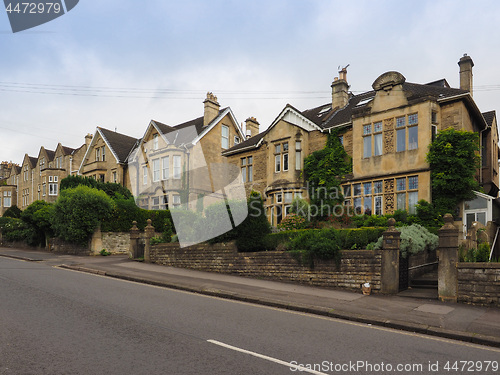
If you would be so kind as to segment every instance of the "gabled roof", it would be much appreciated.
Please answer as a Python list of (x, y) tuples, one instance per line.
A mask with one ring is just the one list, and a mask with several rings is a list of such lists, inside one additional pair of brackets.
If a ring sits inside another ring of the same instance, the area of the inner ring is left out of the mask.
[(39, 158), (28, 156), (28, 158), (32, 168), (33, 168), (37, 165), (38, 159)]
[(55, 151), (50, 150), (46, 149), (45, 150), (45, 151), (47, 155), (48, 161), (53, 161), (53, 160), (55, 156)]
[[(138, 140), (138, 139), (119, 133), (101, 127), (97, 127), (97, 131), (101, 134), (101, 136), (106, 143), (113, 154), (118, 163), (125, 163), (130, 152), (135, 146)], [(90, 146), (88, 151), (90, 150)]]

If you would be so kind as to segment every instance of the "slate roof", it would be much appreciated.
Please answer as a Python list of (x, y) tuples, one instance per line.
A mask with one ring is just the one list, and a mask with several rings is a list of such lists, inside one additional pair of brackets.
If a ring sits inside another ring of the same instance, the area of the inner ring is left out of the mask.
[(46, 149), (45, 148), (46, 155), (47, 153), (48, 161), (53, 161), (53, 160), (55, 156), (55, 151), (50, 150)]
[(496, 111), (494, 110), (492, 111), (490, 111), (482, 113), (483, 116), (488, 126), (492, 126), (494, 118), (496, 117)]
[(76, 150), (77, 149), (69, 148), (71, 147), (61, 146), (63, 151), (65, 155), (69, 155), (73, 154)]
[(138, 140), (138, 139), (113, 131), (104, 128), (98, 127), (99, 131), (105, 139), (107, 143), (119, 160), (117, 161), (120, 163), (124, 163), (126, 160), (130, 152), (135, 146)]
[(29, 161), (33, 167), (36, 166), (37, 162), (38, 162), (38, 158), (37, 157), (33, 157), (29, 156), (28, 155)]

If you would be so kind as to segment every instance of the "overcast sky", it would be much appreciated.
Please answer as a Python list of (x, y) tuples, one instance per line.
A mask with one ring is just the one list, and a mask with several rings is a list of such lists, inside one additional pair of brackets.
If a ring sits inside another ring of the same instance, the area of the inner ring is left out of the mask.
[(371, 90), (371, 84), (381, 74), (390, 70), (400, 71), (409, 82), (425, 83), (445, 77), (453, 88), (459, 85), (458, 60), (466, 52), (474, 61), (474, 97), (482, 112), (500, 108), (500, 48), (500, 1), (402, 1), (254, 0), (250, 1), (194, 0), (104, 0), (80, 0), (79, 4), (67, 14), (39, 27), (13, 34), (5, 10), (0, 12), (0, 159), (21, 163), (25, 153), (37, 157), (41, 146), (54, 150), (58, 142), (73, 149), (83, 144), (85, 135), (100, 126), (139, 138), (152, 118), (172, 126), (203, 115), (203, 104), (207, 91), (215, 92), (222, 107), (230, 106), (240, 123), (250, 116), (256, 116), (264, 131), (288, 102), (301, 110), (330, 102), (330, 85), (340, 67), (349, 64), (347, 79), (354, 93)]

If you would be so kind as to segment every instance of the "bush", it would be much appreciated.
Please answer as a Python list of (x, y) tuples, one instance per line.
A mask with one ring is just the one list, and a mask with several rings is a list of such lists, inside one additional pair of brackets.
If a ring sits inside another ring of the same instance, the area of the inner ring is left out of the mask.
[[(411, 224), (413, 225), (396, 228), (401, 232), (400, 239), (401, 239), (400, 246), (400, 252), (402, 257), (406, 259), (409, 254), (416, 254), (425, 250), (435, 250), (438, 246), (438, 236), (430, 232), (424, 227), (418, 224)], [(377, 241), (368, 245), (368, 248), (373, 249), (382, 249), (382, 236)]]
[(239, 251), (245, 252), (265, 250), (265, 236), (271, 232), (271, 228), (266, 216), (262, 199), (259, 193), (252, 191), (248, 200), (248, 215), (242, 223), (235, 228), (237, 233), (236, 244)]
[(282, 220), (280, 224), (278, 224), (278, 228), (281, 230), (286, 230), (303, 229), (308, 225), (307, 220), (303, 217), (293, 213), (290, 213)]
[(2, 231), (2, 235), (4, 240), (10, 242), (32, 242), (35, 235), (33, 229), (27, 226), (25, 222), (18, 218), (0, 217), (0, 228)]
[(114, 204), (112, 199), (108, 195), (102, 191), (82, 185), (72, 188), (61, 191), (60, 196), (55, 205), (52, 224), (55, 234), (63, 239), (83, 246), (87, 246), (89, 238), (97, 227), (102, 224), (111, 217)]
[(60, 189), (61, 191), (66, 189), (75, 188), (78, 186), (82, 185), (104, 191), (107, 195), (113, 198), (117, 195), (128, 199), (133, 197), (131, 192), (125, 187), (117, 183), (109, 183), (111, 182), (104, 183), (90, 177), (76, 176), (71, 175), (61, 180), (60, 185)]
[(4, 212), (3, 217), (17, 218), (21, 218), (21, 213), (22, 211), (15, 205), (13, 205)]
[(53, 232), (51, 224), (51, 219), (53, 215), (54, 205), (44, 201), (38, 200), (29, 205), (21, 214), (21, 219), (26, 223), (27, 227), (32, 228), (30, 234), (31, 238), (26, 240), (29, 245), (36, 246), (45, 246), (48, 239), (53, 236)]
[(464, 246), (459, 246), (459, 254), (461, 262), (489, 262), (490, 250), (490, 246), (488, 242), (484, 242), (479, 244), (478, 248), (473, 248), (466, 250)]
[(339, 266), (341, 258), (340, 250), (341, 250), (340, 242), (336, 230), (318, 230), (316, 231), (304, 231), (290, 241), (290, 250), (295, 251), (302, 250), (302, 263), (308, 263), (312, 268), (314, 265), (314, 259), (316, 258), (324, 260), (334, 259)]

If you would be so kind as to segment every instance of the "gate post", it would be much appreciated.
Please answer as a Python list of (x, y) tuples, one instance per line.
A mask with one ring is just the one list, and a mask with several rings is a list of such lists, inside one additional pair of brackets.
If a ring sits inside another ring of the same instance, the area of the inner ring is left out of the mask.
[(395, 219), (391, 218), (388, 221), (389, 227), (383, 234), (383, 243), (381, 271), (381, 287), (380, 292), (384, 294), (397, 294), (399, 290), (399, 256), (400, 232), (394, 227), (395, 223)]
[(147, 219), (147, 225), (145, 228), (145, 242), (144, 257), (144, 261), (149, 263), (151, 261), (150, 254), (151, 246), (150, 239), (154, 236), (155, 230), (153, 226), (150, 224), (152, 223), (151, 219)]
[(458, 258), (458, 228), (453, 225), (453, 216), (447, 213), (444, 217), (445, 224), (439, 231), (439, 246), (437, 254), (438, 256), (438, 289), (439, 301), (457, 302), (458, 286), (458, 272), (457, 268)]
[(140, 231), (137, 227), (137, 221), (133, 221), (132, 223), (133, 225), (131, 229), (130, 230), (130, 245), (129, 254), (132, 259), (133, 259), (137, 258), (138, 254), (138, 243), (140, 235)]

